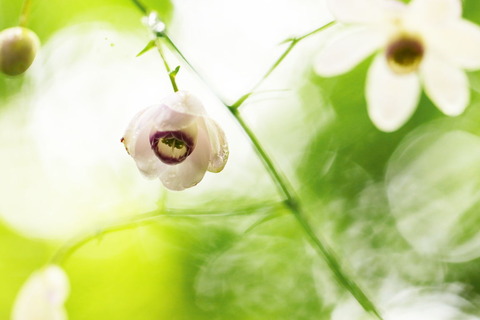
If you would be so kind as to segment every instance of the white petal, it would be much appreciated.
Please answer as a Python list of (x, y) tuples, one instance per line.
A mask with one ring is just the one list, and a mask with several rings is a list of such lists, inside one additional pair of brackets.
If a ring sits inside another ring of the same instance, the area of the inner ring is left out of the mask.
[(12, 314), (12, 320), (29, 320), (33, 319), (44, 320), (62, 320), (67, 319), (64, 307), (64, 303), (69, 293), (69, 284), (68, 279), (64, 271), (58, 266), (51, 265), (44, 269), (33, 273), (24, 285), (17, 296)]
[(157, 113), (158, 106), (154, 106), (144, 109), (137, 113), (134, 117), (130, 122), (123, 136), (122, 141), (124, 143), (125, 147), (131, 156), (135, 156), (135, 147), (138, 136), (141, 129), (147, 126), (152, 126), (147, 124), (147, 120), (153, 123), (153, 114)]
[(469, 101), (469, 89), (467, 76), (464, 71), (447, 63), (435, 57), (428, 56), (422, 64), (421, 74), (426, 93), (442, 112), (450, 116), (455, 116), (461, 114), (465, 109)]
[(405, 5), (399, 1), (391, 0), (329, 0), (328, 3), (330, 10), (336, 19), (341, 22), (348, 23), (374, 23), (390, 19), (398, 14), (405, 9)]
[(368, 105), (368, 113), (373, 123), (381, 130), (388, 132), (396, 130), (404, 124), (412, 115), (418, 102), (420, 91), (420, 85), (418, 77), (414, 72), (406, 75), (400, 75), (393, 73), (387, 64), (384, 54), (379, 54), (375, 59), (368, 71), (366, 89), (366, 97)]
[(413, 0), (409, 6), (409, 14), (415, 17), (418, 22), (431, 23), (436, 23), (445, 22), (451, 20), (457, 19), (461, 17), (462, 7), (461, 0)]
[(457, 21), (437, 27), (427, 34), (426, 39), (429, 47), (428, 49), (434, 52), (442, 55), (447, 59), (451, 61), (461, 68), (471, 70), (480, 69), (480, 27), (473, 23), (463, 20), (457, 20)]
[[(208, 134), (205, 129), (199, 129), (196, 146), (193, 152), (185, 161), (175, 165), (165, 165), (159, 174), (159, 178), (166, 187), (171, 190), (180, 191), (194, 186), (202, 180), (209, 165), (210, 153), (211, 152)], [(203, 125), (199, 119), (199, 125)]]
[(373, 28), (362, 27), (358, 28), (351, 28), (337, 37), (322, 50), (315, 60), (314, 65), (315, 71), (322, 76), (335, 76), (349, 71), (383, 45), (386, 40), (386, 34)]
[(162, 100), (162, 103), (167, 105), (173, 110), (180, 113), (189, 114), (195, 116), (205, 116), (205, 110), (200, 100), (197, 99), (194, 95), (187, 91), (180, 90), (168, 96)]
[(209, 118), (205, 118), (205, 126), (208, 133), (210, 144), (210, 153), (208, 171), (217, 173), (223, 170), (225, 166), (228, 159), (229, 153), (228, 145), (224, 131), (221, 128), (215, 121)]

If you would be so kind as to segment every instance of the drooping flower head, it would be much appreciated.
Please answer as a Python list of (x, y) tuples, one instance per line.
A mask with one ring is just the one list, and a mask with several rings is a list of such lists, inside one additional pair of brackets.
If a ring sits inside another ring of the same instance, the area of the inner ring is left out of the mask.
[(461, 114), (469, 103), (469, 91), (468, 80), (464, 70), (480, 69), (480, 27), (461, 18), (462, 7), (461, 0), (412, 0), (408, 5), (396, 0), (328, 0), (330, 9), (338, 21), (346, 25), (346, 30), (337, 35), (320, 53), (315, 63), (315, 69), (318, 74), (324, 76), (333, 76), (347, 72), (367, 57), (377, 52), (367, 74), (366, 95), (369, 116), (374, 124), (383, 131), (394, 131), (403, 125), (412, 115), (419, 100), (422, 86), (430, 99), (445, 115), (453, 116)]
[(11, 27), (0, 32), (0, 71), (9, 75), (18, 75), (24, 72), (29, 68), (33, 61), (40, 44), (40, 42), (36, 34), (32, 31), (23, 27)]
[(35, 272), (30, 276), (21, 289), (16, 299), (12, 314), (12, 320), (66, 320), (67, 316), (65, 310), (64, 305), (69, 293), (69, 283), (68, 278), (63, 269), (56, 265), (50, 265), (40, 270)]
[(182, 190), (196, 185), (202, 180), (206, 171), (215, 172), (220, 172), (224, 167), (228, 158), (228, 147), (225, 135), (223, 131), (216, 122), (208, 117), (201, 102), (189, 92), (183, 91), (178, 91), (165, 98), (160, 104), (148, 108), (138, 113), (130, 123), (122, 139), (127, 151), (135, 160), (138, 168), (144, 175), (150, 178), (159, 178), (166, 187), (172, 190)]

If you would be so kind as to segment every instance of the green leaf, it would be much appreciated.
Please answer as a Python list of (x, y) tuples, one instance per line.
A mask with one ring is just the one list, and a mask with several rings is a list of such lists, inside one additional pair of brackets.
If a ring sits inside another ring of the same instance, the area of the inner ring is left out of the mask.
[(142, 55), (150, 50), (155, 47), (155, 42), (156, 41), (152, 40), (150, 41), (149, 41), (147, 45), (143, 48), (145, 49), (143, 49), (135, 56), (138, 57)]

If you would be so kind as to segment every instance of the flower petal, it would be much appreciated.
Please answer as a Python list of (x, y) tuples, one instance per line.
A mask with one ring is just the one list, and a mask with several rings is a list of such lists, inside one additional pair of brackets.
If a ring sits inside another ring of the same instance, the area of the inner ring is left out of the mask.
[(180, 90), (168, 96), (162, 100), (162, 103), (166, 105), (173, 110), (179, 113), (192, 115), (193, 116), (204, 116), (206, 113), (204, 108), (200, 100), (195, 97), (194, 95), (187, 91)]
[(386, 40), (386, 34), (373, 28), (361, 27), (359, 28), (353, 28), (342, 34), (337, 37), (320, 52), (314, 63), (315, 71), (322, 76), (335, 76), (349, 71), (379, 48)]
[(199, 128), (196, 147), (190, 156), (184, 161), (176, 165), (165, 165), (159, 173), (159, 178), (166, 187), (171, 190), (180, 191), (194, 186), (202, 180), (209, 165), (210, 153), (211, 152), (208, 134), (200, 120), (199, 123)]
[(372, 121), (380, 130), (388, 132), (395, 131), (405, 123), (410, 117), (414, 111), (419, 99), (420, 91), (420, 85), (418, 77), (415, 73), (403, 75), (396, 74), (391, 71), (387, 64), (384, 54), (379, 54), (375, 59), (368, 71), (366, 89), (366, 97), (368, 105), (368, 112)]
[(28, 320), (32, 319), (47, 320), (62, 320), (67, 319), (64, 307), (64, 303), (69, 293), (69, 284), (68, 279), (64, 271), (59, 266), (51, 265), (44, 269), (33, 273), (26, 282), (20, 291), (16, 299), (12, 314), (12, 320)]
[(341, 22), (348, 23), (365, 23), (369, 24), (385, 20), (389, 20), (392, 16), (395, 16), (406, 7), (403, 3), (393, 0), (329, 0), (328, 3), (330, 10), (336, 19)]
[(229, 155), (229, 151), (226, 137), (224, 132), (218, 124), (213, 120), (209, 118), (205, 118), (205, 126), (208, 133), (210, 144), (210, 151), (209, 165), (207, 170), (211, 172), (217, 173), (223, 170), (226, 164)]
[(422, 78), (426, 93), (442, 112), (450, 116), (455, 116), (461, 114), (465, 109), (469, 101), (469, 93), (468, 79), (464, 71), (441, 60), (435, 57), (427, 56), (422, 64), (421, 72)]
[(413, 0), (409, 6), (409, 14), (416, 19), (419, 23), (434, 23), (434, 24), (460, 18), (462, 13), (462, 9), (461, 0)]
[[(143, 128), (148, 127), (152, 125), (153, 121), (153, 116), (158, 110), (158, 106), (151, 106), (151, 107), (144, 109), (137, 113), (134, 117), (130, 122), (122, 138), (122, 142), (123, 142), (127, 151), (132, 157), (135, 156), (135, 146), (140, 132)], [(148, 124), (149, 121), (151, 124)]]
[(471, 70), (480, 69), (480, 27), (475, 24), (465, 20), (457, 20), (457, 21), (433, 28), (425, 37), (427, 41), (430, 50), (441, 54), (446, 58), (454, 63), (461, 68)]

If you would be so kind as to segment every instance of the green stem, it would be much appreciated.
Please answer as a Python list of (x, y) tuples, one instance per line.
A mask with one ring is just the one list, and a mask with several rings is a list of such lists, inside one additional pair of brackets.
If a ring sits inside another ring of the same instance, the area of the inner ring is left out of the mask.
[[(280, 64), (288, 55), (298, 42), (320, 31), (332, 26), (335, 22), (333, 21), (315, 30), (300, 37), (289, 39), (290, 44), (280, 57), (276, 60), (261, 79), (254, 85), (252, 90), (238, 99), (234, 104), (229, 105), (220, 99), (229, 110), (238, 123), (249, 138), (256, 152), (281, 193), (285, 196), (285, 203), (307, 235), (308, 239), (319, 254), (325, 261), (341, 285), (350, 292), (366, 311), (371, 313), (381, 320), (383, 319), (374, 304), (356, 282), (349, 276), (342, 266), (333, 250), (326, 243), (314, 230), (309, 223), (307, 216), (288, 180), (277, 170), (272, 160), (260, 143), (256, 136), (240, 115), (238, 109), (253, 93), (263, 82)], [(162, 35), (187, 65), (202, 79), (201, 75), (195, 69), (164, 31)]]
[(161, 42), (161, 38), (156, 36), (155, 43), (155, 45), (164, 63), (164, 65), (167, 71), (174, 92), (178, 92), (178, 85), (177, 87), (175, 76), (176, 78), (176, 72), (171, 70), (165, 55), (163, 49)]
[(31, 0), (24, 0), (22, 7), (22, 9), (19, 20), (19, 26), (24, 27), (28, 26), (27, 25), (30, 13), (31, 5)]
[[(349, 276), (340, 263), (334, 252), (326, 243), (312, 228), (308, 220), (303, 208), (300, 204), (296, 195), (287, 179), (279, 172), (268, 154), (261, 145), (258, 139), (250, 128), (243, 119), (240, 114), (238, 109), (253, 92), (253, 91), (244, 95), (231, 106), (222, 101), (232, 114), (249, 138), (254, 148), (279, 190), (286, 198), (285, 202), (295, 217), (299, 224), (304, 230), (309, 240), (315, 249), (323, 258), (335, 276), (337, 280), (344, 288), (348, 290), (367, 312), (370, 312), (379, 319), (383, 319), (373, 303), (357, 283)], [(331, 26), (335, 23), (330, 21), (330, 23), (307, 34), (301, 37), (290, 40), (291, 42), (289, 46), (254, 87), (254, 89), (258, 88), (261, 84), (278, 66), (286, 57), (297, 43), (301, 40)], [(172, 46), (187, 64), (191, 66), (189, 62), (173, 43), (173, 41), (169, 40)]]
[[(142, 214), (105, 228), (97, 232), (77, 237), (68, 242), (58, 250), (50, 260), (50, 263), (59, 265), (63, 264), (79, 249), (88, 243), (96, 239), (99, 239), (107, 234), (126, 230), (150, 223), (154, 220), (161, 218), (172, 218), (176, 217), (187, 218), (200, 218), (223, 217), (245, 215), (250, 214), (254, 210), (260, 212), (260, 209), (274, 209), (277, 205), (270, 203), (263, 203), (259, 205), (248, 207), (233, 211), (227, 212), (222, 211), (218, 212), (205, 212), (187, 213), (183, 210), (162, 210), (160, 209)], [(269, 210), (265, 210), (264, 214), (269, 214)]]

